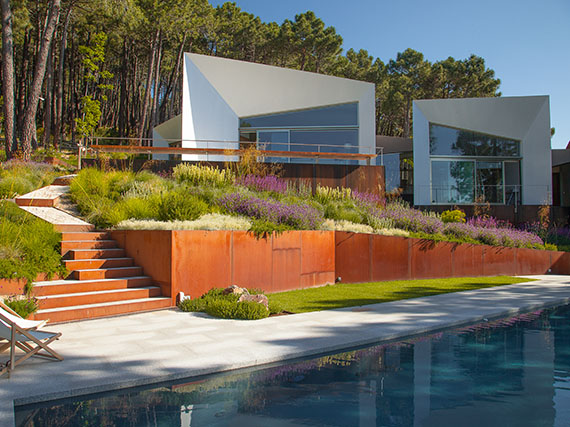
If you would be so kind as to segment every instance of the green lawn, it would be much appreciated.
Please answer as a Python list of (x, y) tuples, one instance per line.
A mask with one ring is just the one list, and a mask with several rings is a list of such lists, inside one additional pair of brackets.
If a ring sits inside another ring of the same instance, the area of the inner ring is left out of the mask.
[(325, 310), (329, 309), (365, 305), (440, 294), (527, 282), (535, 279), (520, 278), (505, 276), (495, 277), (473, 277), (419, 280), (393, 281), (367, 283), (327, 285), (327, 286), (270, 294), (270, 301), (279, 306), (284, 310), (295, 313)]

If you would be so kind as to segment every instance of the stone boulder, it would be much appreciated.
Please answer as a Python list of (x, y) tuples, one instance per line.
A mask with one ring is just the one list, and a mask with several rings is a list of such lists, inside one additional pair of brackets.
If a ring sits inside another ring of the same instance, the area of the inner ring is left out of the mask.
[(268, 308), (268, 297), (262, 294), (251, 295), (247, 294), (242, 294), (238, 300), (238, 302), (247, 301), (251, 301), (256, 302), (262, 304), (267, 308)]
[(249, 295), (249, 293), (246, 288), (242, 288), (236, 285), (232, 285), (223, 290), (223, 295), (233, 294), (240, 295)]

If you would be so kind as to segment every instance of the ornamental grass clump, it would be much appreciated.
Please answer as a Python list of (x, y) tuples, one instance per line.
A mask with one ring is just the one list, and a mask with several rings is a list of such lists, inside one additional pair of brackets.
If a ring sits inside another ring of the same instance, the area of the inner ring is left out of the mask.
[(218, 201), (218, 205), (228, 212), (271, 222), (277, 224), (282, 224), (287, 225), (295, 229), (318, 229), (323, 220), (322, 214), (315, 208), (306, 204), (288, 205), (278, 201), (259, 198), (238, 193), (231, 193), (221, 197)]
[(218, 187), (222, 187), (234, 184), (235, 177), (232, 171), (228, 169), (220, 169), (208, 166), (190, 165), (182, 163), (176, 166), (173, 170), (172, 176), (179, 184), (186, 184), (194, 186), (205, 185), (212, 185)]
[(241, 177), (236, 180), (236, 184), (247, 188), (254, 191), (263, 192), (265, 191), (280, 194), (284, 194), (287, 192), (288, 188), (287, 182), (273, 175), (260, 176), (258, 175), (253, 175), (249, 174)]
[(11, 198), (22, 195), (52, 183), (55, 178), (62, 173), (61, 168), (43, 163), (31, 162), (23, 162), (19, 160), (14, 159), (0, 163), (0, 199), (7, 198)]

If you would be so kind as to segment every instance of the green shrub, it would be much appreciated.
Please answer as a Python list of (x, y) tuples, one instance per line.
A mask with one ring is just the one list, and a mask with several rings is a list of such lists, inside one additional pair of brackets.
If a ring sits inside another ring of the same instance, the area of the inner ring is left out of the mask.
[(255, 235), (254, 236), (258, 238), (262, 238), (272, 234), (274, 232), (280, 234), (285, 231), (291, 230), (295, 229), (293, 227), (286, 224), (278, 224), (267, 220), (259, 219), (253, 219), (251, 223), (251, 228), (248, 230)]
[[(251, 301), (246, 301), (238, 302), (239, 295), (235, 294), (223, 295), (223, 289), (219, 288), (213, 288), (199, 298), (188, 300), (184, 300), (177, 305), (181, 310), (189, 312), (204, 312), (212, 316), (227, 319), (254, 320), (264, 318), (269, 316), (270, 312), (264, 305)], [(256, 289), (249, 290), (250, 294), (262, 294), (263, 291)], [(275, 307), (272, 309), (281, 311), (280, 307)]]
[(10, 298), (4, 301), (5, 304), (13, 310), (24, 319), (28, 317), (29, 315), (34, 313), (38, 310), (39, 306), (38, 300), (33, 297), (28, 297), (26, 298)]
[(208, 304), (205, 309), (206, 313), (212, 316), (227, 319), (254, 320), (265, 318), (269, 316), (269, 310), (263, 305), (256, 302), (250, 301), (235, 302), (223, 299), (216, 299)]
[(194, 220), (205, 214), (210, 212), (209, 205), (200, 198), (194, 195), (180, 189), (176, 189), (163, 195), (158, 203), (157, 215), (159, 220), (163, 221), (182, 220)]
[(55, 167), (44, 163), (28, 162), (23, 162), (16, 160), (11, 160), (0, 165), (0, 199), (5, 198), (11, 198), (22, 195), (52, 183), (56, 176), (67, 173), (67, 170), (60, 167)]
[(354, 223), (360, 224), (364, 222), (364, 218), (361, 212), (357, 210), (352, 201), (330, 201), (325, 205), (324, 214), (325, 218), (332, 219), (336, 221), (348, 221)]
[(333, 201), (345, 201), (352, 200), (352, 190), (349, 188), (333, 188), (319, 185), (317, 186), (314, 198), (322, 204), (326, 204)]
[(458, 209), (454, 209), (456, 210), (447, 210), (441, 213), (441, 220), (445, 223), (464, 223), (466, 222), (465, 218), (466, 214), (462, 211)]
[(64, 274), (66, 270), (61, 261), (60, 246), (60, 234), (55, 231), (52, 225), (29, 214), (10, 201), (0, 201), (0, 277), (9, 279), (14, 278), (25, 278), (30, 282), (34, 280), (39, 273), (46, 273), (49, 277), (55, 273)]
[(192, 165), (182, 163), (173, 168), (173, 177), (178, 183), (189, 184), (195, 186), (201, 185), (203, 184), (221, 187), (233, 184), (234, 180), (234, 175), (230, 170), (226, 169), (220, 170), (216, 168), (208, 166)]
[(270, 315), (274, 314), (278, 314), (282, 312), (283, 312), (283, 306), (280, 304), (276, 302), (269, 301), (268, 306)]

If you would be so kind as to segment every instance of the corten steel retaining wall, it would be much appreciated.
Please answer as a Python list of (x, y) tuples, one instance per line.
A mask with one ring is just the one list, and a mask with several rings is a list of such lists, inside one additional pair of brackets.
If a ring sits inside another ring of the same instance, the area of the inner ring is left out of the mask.
[(172, 297), (173, 305), (180, 290), (193, 298), (201, 295), (214, 287), (226, 287), (233, 284), (253, 288), (260, 288), (267, 292), (283, 291), (334, 283), (335, 277), (334, 231), (293, 231), (257, 239), (250, 233), (243, 231), (197, 231), (191, 230), (175, 231), (119, 230), (111, 232), (112, 237), (144, 270), (161, 287), (163, 295)]
[[(344, 187), (363, 192), (368, 192), (380, 195), (383, 201), (385, 196), (384, 166), (307, 164), (283, 163), (279, 164), (281, 177), (286, 180), (296, 182), (301, 181), (311, 185), (313, 192), (318, 185), (333, 187)], [(144, 168), (156, 172), (165, 172), (170, 170), (182, 161), (151, 160), (139, 159), (130, 160), (112, 159), (106, 160), (86, 159), (82, 161), (85, 166), (96, 166), (100, 167), (102, 163), (117, 169), (138, 171)], [(210, 165), (222, 169), (226, 166), (223, 162), (184, 162), (184, 163)]]
[(536, 250), (441, 242), (410, 238), (341, 232), (335, 232), (335, 275), (342, 278), (342, 282), (358, 282), (453, 277), (544, 274), (550, 272), (554, 274), (570, 274), (570, 253), (566, 252)]

